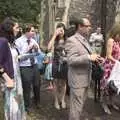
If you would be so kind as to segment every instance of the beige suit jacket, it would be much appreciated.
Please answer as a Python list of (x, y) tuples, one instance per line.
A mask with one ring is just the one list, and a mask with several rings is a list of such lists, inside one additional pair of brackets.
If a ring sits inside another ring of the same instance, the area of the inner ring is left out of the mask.
[(87, 87), (89, 84), (91, 79), (90, 75), (91, 77), (91, 61), (89, 60), (89, 56), (87, 56), (91, 53), (91, 49), (89, 44), (88, 43), (88, 42), (84, 37), (79, 34), (81, 33), (76, 33), (76, 34), (67, 39), (66, 43), (65, 48), (67, 54), (68, 70), (68, 83), (71, 88), (75, 88), (78, 89), (76, 88)]

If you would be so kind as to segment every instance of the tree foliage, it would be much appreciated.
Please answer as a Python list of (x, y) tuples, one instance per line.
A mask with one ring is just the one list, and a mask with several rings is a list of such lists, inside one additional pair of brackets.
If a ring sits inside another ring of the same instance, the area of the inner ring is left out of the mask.
[(22, 22), (36, 22), (37, 20), (37, 16), (38, 16), (40, 12), (40, 8), (41, 0), (0, 0), (0, 20), (2, 20), (6, 17), (10, 17), (12, 16), (18, 19)]

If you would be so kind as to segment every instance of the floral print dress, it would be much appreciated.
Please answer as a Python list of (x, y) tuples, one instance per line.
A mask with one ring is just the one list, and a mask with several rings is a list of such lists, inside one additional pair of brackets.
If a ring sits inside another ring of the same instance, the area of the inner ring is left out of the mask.
[[(107, 92), (108, 94), (107, 81), (111, 73), (113, 67), (115, 63), (115, 62), (107, 58), (104, 63), (103, 68), (104, 68), (104, 72), (103, 79), (101, 81), (101, 89)], [(116, 41), (113, 41), (112, 53), (112, 57), (117, 60), (120, 60), (120, 42)]]

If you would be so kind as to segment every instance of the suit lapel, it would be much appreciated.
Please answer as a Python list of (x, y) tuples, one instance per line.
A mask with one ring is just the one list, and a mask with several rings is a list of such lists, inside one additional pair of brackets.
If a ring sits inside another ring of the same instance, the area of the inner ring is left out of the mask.
[(92, 50), (87, 40), (82, 36), (78, 33), (76, 33), (75, 36), (76, 39), (80, 41), (80, 43), (86, 48), (84, 49), (88, 49), (87, 50), (91, 55), (92, 51)]

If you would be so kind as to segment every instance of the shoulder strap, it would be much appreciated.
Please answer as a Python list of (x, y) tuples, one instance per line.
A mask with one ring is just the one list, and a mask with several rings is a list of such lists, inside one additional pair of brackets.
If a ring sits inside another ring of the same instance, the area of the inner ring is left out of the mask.
[[(88, 52), (90, 55), (91, 53), (91, 52), (79, 39), (79, 41), (84, 47)], [(77, 36), (76, 39), (78, 40)]]

